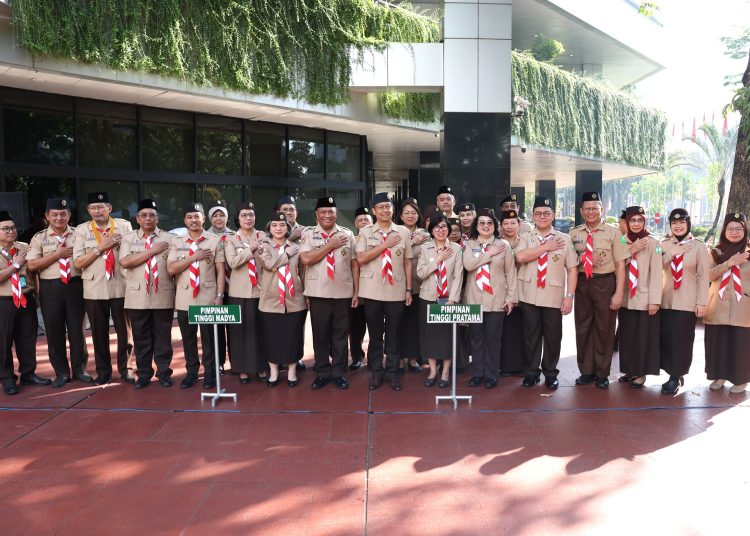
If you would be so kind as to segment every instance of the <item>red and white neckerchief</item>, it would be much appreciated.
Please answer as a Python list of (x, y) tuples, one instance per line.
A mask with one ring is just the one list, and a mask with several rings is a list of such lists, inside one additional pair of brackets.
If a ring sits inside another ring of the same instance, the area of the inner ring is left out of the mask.
[[(437, 268), (435, 272), (436, 285), (438, 296), (438, 298), (448, 298), (448, 288), (447, 269), (444, 261), (440, 260), (437, 264)], [(444, 248), (449, 246), (445, 245)]]
[[(71, 265), (70, 258), (66, 257), (58, 259), (58, 263), (60, 274), (60, 279), (63, 284), (69, 284), (71, 277)], [(63, 246), (69, 233), (65, 232), (67, 233), (61, 235), (54, 233), (50, 234)]]
[[(18, 271), (14, 271), (10, 278), (13, 302), (16, 308), (24, 307), (25, 309), (27, 303), (26, 296), (23, 294), (20, 283), (20, 276)], [(9, 267), (13, 262), (13, 258), (17, 252), (17, 248), (13, 247), (8, 251), (10, 260), (6, 259)]]
[[(146, 290), (147, 294), (150, 293), (149, 284), (152, 280), (153, 282), (154, 293), (158, 292), (158, 265), (157, 256), (153, 254), (144, 265), (144, 279), (146, 283)], [(145, 248), (148, 252), (151, 248), (155, 234), (145, 237)]]
[[(328, 277), (333, 280), (335, 273), (335, 260), (334, 251), (332, 250), (327, 253), (326, 258), (326, 268)], [(327, 245), (329, 239), (333, 236), (334, 233), (328, 234), (321, 232), (321, 235)]]
[(590, 231), (586, 228), (588, 234), (585, 251), (582, 256), (582, 260), (584, 268), (584, 272), (587, 279), (591, 278), (593, 274), (593, 253), (594, 249), (593, 244), (593, 235), (600, 230), (596, 229)]
[[(225, 262), (225, 288), (229, 288), (230, 279), (231, 275), (231, 268)], [(223, 248), (225, 246), (228, 236), (227, 234), (223, 234), (220, 238), (220, 242)]]
[[(115, 233), (115, 224), (114, 219), (110, 218), (108, 227), (104, 229), (99, 228), (92, 219), (90, 225), (98, 244), (100, 243), (103, 237), (107, 237)], [(107, 280), (110, 280), (114, 275), (114, 271), (115, 261), (113, 248), (110, 248), (103, 254), (105, 262), (105, 275)]]
[(628, 281), (629, 294), (630, 298), (634, 297), (637, 291), (638, 281), (638, 271), (637, 254), (633, 254), (630, 260), (629, 266)]
[[(477, 286), (484, 292), (486, 292), (491, 295), (495, 294), (494, 293), (491, 284), (490, 274), (489, 269), (489, 262), (478, 268), (477, 272), (475, 277)], [(483, 253), (485, 252), (489, 244), (480, 244)]]
[[(200, 261), (195, 261), (190, 264), (189, 273), (190, 271), (190, 284), (193, 290), (193, 298), (197, 297), (200, 291)], [(189, 238), (188, 237), (187, 244), (190, 244), (189, 256), (193, 256), (197, 250), (199, 243), (206, 239), (203, 235), (196, 240)]]
[(720, 299), (724, 300), (724, 295), (729, 284), (730, 279), (732, 280), (736, 298), (738, 303), (742, 300), (742, 286), (739, 266), (731, 266), (723, 275), (720, 284), (718, 292)]
[(468, 234), (462, 233), (461, 236), (461, 240), (460, 238), (459, 244), (462, 249), (464, 248), (466, 243), (469, 239), (470, 238)]
[[(290, 267), (288, 264), (278, 268), (278, 286), (281, 306), (285, 306), (286, 295), (287, 291), (291, 298), (295, 295), (295, 291)], [(280, 250), (279, 255), (283, 254), (283, 249), (285, 245), (276, 245), (275, 247)]]
[[(251, 251), (247, 262), (248, 274), (251, 286), (251, 290), (258, 286), (257, 273), (257, 267), (254, 255)], [(243, 241), (242, 236), (238, 233), (238, 238), (243, 246), (250, 248), (249, 243)], [(256, 231), (256, 239), (258, 238), (258, 234)]]
[[(546, 286), (546, 280), (548, 261), (548, 255), (545, 250), (538, 258), (537, 275), (537, 287), (544, 289)], [(552, 232), (543, 237), (538, 235), (538, 239), (540, 240), (541, 245), (544, 245), (547, 240), (552, 236)]]
[[(673, 287), (675, 290), (680, 288), (681, 286), (683, 274), (683, 267), (684, 251), (678, 254), (674, 254), (671, 263), (670, 263), (673, 280)], [(692, 235), (688, 235), (688, 237), (679, 242), (673, 242), (678, 246), (682, 246), (688, 243), (693, 239)]]
[[(393, 272), (392, 255), (390, 249), (386, 247), (381, 254), (381, 272), (383, 285), (387, 282), (391, 285), (394, 285)], [(390, 232), (382, 232), (381, 243), (385, 242), (389, 233)]]

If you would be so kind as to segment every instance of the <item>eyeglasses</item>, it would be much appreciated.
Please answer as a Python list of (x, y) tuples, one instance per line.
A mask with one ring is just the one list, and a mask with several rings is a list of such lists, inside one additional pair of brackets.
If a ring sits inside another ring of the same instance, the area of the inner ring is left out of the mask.
[(644, 218), (634, 217), (632, 218), (630, 218), (630, 222), (633, 223), (637, 223), (641, 224), (645, 223), (645, 219)]
[(16, 232), (17, 228), (16, 226), (6, 226), (4, 227), (0, 227), (0, 231), (1, 231), (7, 234), (8, 233)]
[[(734, 227), (727, 227), (726, 230), (728, 232), (738, 233), (742, 233), (744, 232), (744, 228), (740, 226), (741, 227), (736, 227), (732, 226)], [(0, 228), (1, 229), (5, 230), (4, 229), (4, 228)]]
[(587, 207), (580, 209), (584, 212), (597, 212), (601, 211), (601, 207)]
[(435, 230), (447, 231), (449, 229), (447, 225), (438, 225), (433, 228)]
[(553, 215), (551, 211), (544, 211), (542, 212), (535, 212), (532, 214), (536, 217), (550, 217)]
[(490, 221), (489, 222), (485, 221), (486, 222), (478, 222), (477, 226), (490, 226), (494, 225), (494, 222)]
[(239, 219), (246, 219), (255, 218), (255, 214), (253, 213), (240, 213), (238, 216)]

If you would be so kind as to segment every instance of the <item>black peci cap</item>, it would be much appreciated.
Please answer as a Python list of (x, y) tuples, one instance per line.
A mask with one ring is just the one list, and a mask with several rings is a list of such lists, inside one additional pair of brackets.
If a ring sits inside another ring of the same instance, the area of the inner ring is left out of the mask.
[(333, 197), (320, 197), (317, 201), (315, 209), (322, 208), (335, 208), (336, 204)]
[(367, 207), (362, 206), (362, 207), (357, 208), (355, 211), (355, 218), (361, 215), (366, 215), (371, 216), (370, 209)]
[(437, 193), (438, 196), (444, 194), (449, 194), (453, 195), (452, 189), (449, 186), (445, 185), (441, 185)]
[(459, 212), (463, 212), (474, 211), (476, 210), (475, 205), (472, 203), (462, 203), (457, 206)]
[(372, 205), (374, 208), (377, 204), (387, 202), (392, 202), (391, 198), (387, 192), (381, 192), (375, 194), (372, 199)]
[(202, 204), (197, 202), (193, 202), (185, 207), (183, 211), (184, 215), (185, 214), (196, 212), (199, 212), (203, 214), (205, 214), (204, 208)]
[(588, 192), (584, 192), (581, 197), (581, 202), (592, 201), (597, 201), (601, 202), (601, 196), (598, 192), (590, 191)]
[(688, 211), (683, 208), (676, 208), (671, 211), (668, 218), (669, 222), (676, 221), (686, 221), (690, 219), (690, 215), (689, 215)]
[(109, 198), (107, 192), (90, 192), (87, 197), (87, 204), (100, 203), (109, 203)]
[(69, 203), (66, 199), (62, 198), (51, 198), (47, 200), (46, 206), (46, 210), (70, 210)]
[(10, 212), (9, 212), (5, 210), (0, 210), (0, 221), (14, 221), (14, 219)]
[(158, 212), (158, 210), (156, 202), (152, 199), (141, 199), (138, 205), (137, 212), (141, 211), (143, 209), (152, 209)]
[(541, 196), (536, 196), (534, 202), (532, 210), (540, 207), (545, 208), (543, 207), (551, 208), (551, 203), (549, 199), (545, 197)]

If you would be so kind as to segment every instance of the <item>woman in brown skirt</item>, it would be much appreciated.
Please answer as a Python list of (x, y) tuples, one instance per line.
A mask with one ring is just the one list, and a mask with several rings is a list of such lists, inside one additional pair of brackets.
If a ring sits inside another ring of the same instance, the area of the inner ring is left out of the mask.
[(264, 232), (255, 230), (256, 217), (253, 203), (242, 202), (237, 205), (236, 219), (238, 226), (237, 233), (226, 238), (225, 249), (226, 262), (232, 270), (228, 290), (228, 304), (240, 305), (242, 324), (229, 324), (229, 355), (233, 373), (239, 373), (240, 383), (245, 384), (250, 383), (251, 374), (265, 374), (267, 364), (261, 355), (259, 312), (258, 308), (260, 293), (260, 267), (257, 253), (261, 242), (267, 238)]
[(406, 227), (410, 233), (412, 251), (414, 255), (412, 281), (412, 287), (414, 291), (412, 303), (405, 307), (399, 338), (399, 345), (403, 358), (398, 371), (403, 372), (407, 360), (409, 372), (421, 372), (421, 367), (418, 361), (421, 360), (422, 354), (420, 348), (419, 325), (420, 327), (418, 294), (420, 286), (420, 280), (416, 271), (416, 259), (423, 244), (429, 240), (429, 234), (422, 226), (421, 213), (416, 198), (407, 198), (402, 203), (397, 223)]
[(288, 365), (287, 383), (290, 388), (298, 385), (297, 372), (297, 361), (302, 358), (304, 341), (303, 335), (306, 316), (306, 306), (301, 279), (298, 272), (299, 258), (299, 247), (288, 241), (292, 229), (283, 213), (275, 213), (269, 223), (267, 230), (271, 239), (261, 243), (258, 252), (258, 256), (262, 269), (260, 287), (261, 287), (259, 305), (262, 333), (270, 370), (267, 383), (267, 387), (275, 387), (279, 382), (279, 365)]
[(445, 324), (427, 324), (427, 312), (429, 303), (443, 303), (452, 304), (460, 302), (464, 271), (461, 246), (448, 240), (449, 226), (445, 218), (441, 215), (433, 218), (429, 227), (429, 232), (433, 239), (422, 246), (417, 263), (417, 273), (421, 280), (419, 307), (419, 323), (420, 347), (424, 356), (429, 358), (430, 374), (423, 384), (429, 388), (437, 382), (437, 360), (441, 359), (443, 364), (439, 387), (444, 388), (451, 384), (449, 378), (453, 346), (453, 330)]
[(683, 376), (688, 373), (692, 360), (696, 321), (705, 315), (708, 299), (710, 254), (704, 242), (692, 236), (690, 216), (685, 209), (676, 208), (669, 215), (670, 237), (662, 241), (663, 286), (660, 317), (660, 350), (661, 368), (669, 374), (669, 380), (662, 385), (661, 393), (666, 394), (675, 394), (684, 383)]
[(743, 393), (750, 379), (750, 265), (748, 261), (747, 241), (748, 237), (746, 217), (743, 213), (732, 212), (726, 215), (718, 246), (711, 251), (712, 262), (709, 276), (711, 283), (709, 294), (709, 305), (704, 319), (705, 327), (705, 340), (706, 372), (709, 380), (713, 380), (710, 386), (711, 390), (721, 390), (727, 379), (734, 384), (730, 389), (731, 393)]
[[(526, 367), (525, 346), (525, 339), (521, 309), (517, 308), (505, 317), (501, 350), (500, 368), (501, 376), (524, 375)], [(520, 220), (515, 210), (502, 211), (501, 222), (502, 237), (510, 244), (512, 254), (515, 260), (515, 252), (520, 243)]]
[(631, 253), (626, 269), (627, 282), (622, 304), (618, 314), (620, 341), (619, 347), (620, 367), (623, 376), (619, 379), (621, 383), (629, 382), (632, 389), (643, 389), (647, 375), (658, 375), (660, 371), (660, 319), (658, 314), (661, 302), (662, 286), (662, 260), (660, 242), (646, 230), (646, 218), (644, 209), (638, 205), (626, 208), (626, 216), (628, 231), (625, 237)]

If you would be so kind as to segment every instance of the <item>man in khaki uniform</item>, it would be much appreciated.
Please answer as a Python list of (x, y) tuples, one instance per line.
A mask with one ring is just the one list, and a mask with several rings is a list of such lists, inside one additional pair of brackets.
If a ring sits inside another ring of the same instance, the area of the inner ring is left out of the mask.
[(527, 222), (521, 219), (520, 216), (518, 198), (517, 194), (507, 194), (501, 201), (500, 207), (502, 211), (508, 211), (512, 210), (519, 214), (520, 225), (518, 234), (521, 236), (533, 230), (533, 227)]
[(317, 225), (304, 231), (300, 253), (300, 260), (306, 267), (304, 274), (304, 295), (308, 297), (314, 346), (316, 378), (312, 385), (313, 390), (322, 388), (333, 378), (337, 387), (346, 390), (349, 386), (345, 376), (348, 359), (347, 343), (350, 309), (358, 305), (359, 270), (354, 249), (354, 237), (351, 231), (336, 224), (337, 213), (335, 200), (331, 197), (318, 198), (316, 206)]
[(608, 389), (617, 313), (622, 304), (625, 281), (625, 261), (629, 256), (628, 248), (622, 240), (619, 229), (603, 222), (601, 197), (598, 192), (584, 192), (582, 196), (582, 205), (580, 211), (585, 223), (572, 229), (569, 233), (578, 256), (578, 282), (574, 312), (575, 321), (578, 364), (581, 374), (576, 380), (576, 385), (584, 385), (595, 381), (598, 388)]
[(119, 249), (123, 236), (133, 230), (131, 224), (123, 219), (115, 219), (111, 217), (112, 206), (105, 192), (93, 192), (88, 195), (87, 209), (92, 219), (88, 222), (81, 224), (75, 229), (73, 258), (75, 268), (81, 271), (86, 312), (88, 316), (91, 328), (97, 373), (96, 383), (102, 385), (110, 382), (112, 377), (112, 367), (110, 350), (109, 319), (111, 314), (117, 338), (117, 365), (121, 378), (129, 384), (135, 381), (129, 362), (132, 350), (131, 328), (124, 311), (125, 279), (119, 264)]
[(12, 215), (3, 209), (0, 214), (0, 380), (6, 395), (13, 395), (19, 392), (14, 371), (12, 347), (15, 346), (16, 355), (19, 362), (20, 383), (27, 385), (49, 385), (51, 380), (36, 375), (36, 341), (38, 324), (37, 320), (33, 281), (27, 273), (26, 260), (29, 246), (25, 243), (16, 241), (18, 232)]
[[(31, 241), (27, 260), (28, 270), (38, 273), (40, 306), (46, 329), (49, 359), (56, 376), (51, 386), (56, 388), (61, 387), (73, 377), (86, 383), (92, 383), (92, 378), (85, 370), (87, 359), (83, 329), (84, 314), (83, 285), (80, 271), (73, 266), (74, 229), (69, 224), (71, 214), (67, 199), (53, 198), (47, 200), (45, 216), (50, 225), (46, 229), (35, 234)], [(70, 364), (66, 354), (66, 333), (70, 348)]]
[(127, 281), (125, 297), (125, 309), (133, 330), (138, 379), (135, 384), (135, 389), (142, 389), (148, 386), (154, 374), (152, 362), (156, 363), (157, 368), (156, 375), (162, 387), (170, 387), (172, 371), (170, 367), (173, 353), (172, 349), (171, 332), (174, 308), (175, 290), (174, 280), (167, 270), (168, 247), (177, 236), (158, 228), (159, 215), (156, 202), (150, 199), (142, 199), (139, 204), (136, 217), (140, 228), (124, 236), (120, 253), (121, 266), (127, 270)]
[(523, 236), (516, 252), (516, 261), (519, 266), (519, 303), (522, 315), (527, 359), (526, 375), (522, 383), (523, 387), (531, 387), (540, 382), (540, 372), (544, 373), (546, 385), (551, 389), (557, 389), (559, 385), (557, 378), (562, 336), (562, 316), (571, 313), (577, 284), (578, 257), (569, 236), (553, 229), (554, 211), (548, 198), (536, 197), (532, 214), (536, 231)]
[[(181, 384), (181, 388), (186, 389), (192, 387), (198, 380), (198, 374), (200, 365), (197, 345), (198, 325), (189, 323), (188, 312), (188, 305), (223, 305), (225, 282), (224, 273), (225, 256), (219, 237), (204, 231), (205, 214), (202, 204), (196, 202), (186, 207), (184, 221), (188, 232), (187, 236), (175, 238), (170, 245), (167, 262), (167, 270), (176, 280), (175, 307), (183, 343), (187, 373)], [(213, 326), (201, 323), (200, 328), (204, 373), (203, 387), (207, 389), (215, 387)]]
[[(357, 260), (360, 266), (360, 277), (359, 296), (365, 299), (365, 312), (370, 339), (367, 355), (371, 376), (369, 390), (380, 388), (384, 375), (394, 390), (401, 391), (401, 386), (398, 376), (398, 368), (401, 356), (398, 345), (399, 335), (405, 305), (409, 305), (412, 300), (412, 267), (413, 257), (409, 230), (392, 222), (393, 206), (388, 194), (383, 192), (375, 195), (372, 200), (373, 212), (376, 218), (376, 223), (360, 230), (356, 240)], [(384, 334), (387, 359), (383, 369), (384, 347), (383, 338)]]
[(436, 199), (436, 203), (438, 210), (442, 212), (446, 218), (458, 219), (458, 215), (454, 212), (455, 202), (456, 204), (455, 198), (450, 187), (443, 184), (439, 189)]

